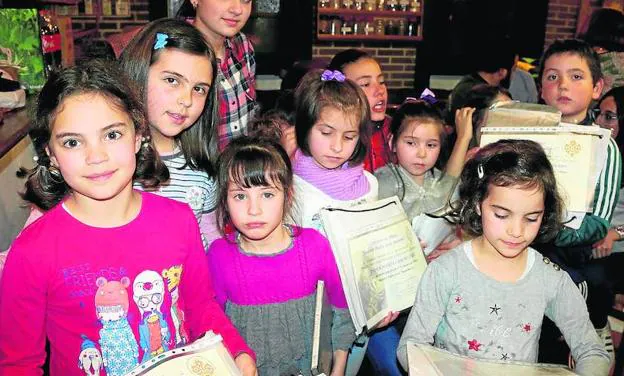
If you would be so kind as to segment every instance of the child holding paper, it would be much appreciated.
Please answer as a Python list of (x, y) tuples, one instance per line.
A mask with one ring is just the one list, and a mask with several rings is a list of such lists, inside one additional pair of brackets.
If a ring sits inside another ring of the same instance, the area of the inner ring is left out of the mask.
[(259, 375), (309, 374), (311, 358), (316, 286), (319, 279), (324, 281), (334, 313), (332, 324), (332, 340), (334, 359), (331, 375), (343, 375), (348, 351), (355, 337), (355, 331), (349, 314), (336, 263), (328, 241), (315, 230), (285, 224), (284, 220), (293, 204), (293, 174), (288, 155), (276, 142), (241, 137), (231, 142), (220, 157), (218, 179), (220, 190), (218, 211), (218, 221), (222, 232), (226, 225), (233, 226), (235, 231), (212, 243), (207, 255), (211, 271), (215, 273), (214, 284), (217, 300), (248, 343), (256, 352)]
[[(618, 198), (621, 176), (621, 156), (615, 141), (611, 137), (607, 151), (607, 159), (598, 180), (594, 195), (592, 212), (586, 213), (578, 230), (564, 226), (552, 241), (539, 247), (540, 252), (559, 263), (586, 294), (591, 320), (603, 339), (608, 351), (613, 355), (613, 348), (607, 316), (612, 304), (612, 297), (604, 287), (605, 277), (603, 261), (592, 259), (592, 245), (603, 238), (607, 233)], [(590, 108), (592, 101), (599, 99), (603, 85), (602, 73), (598, 56), (587, 43), (577, 40), (555, 41), (545, 52), (540, 66), (541, 96), (545, 103), (555, 107), (562, 112), (562, 122), (586, 125), (592, 125), (594, 120)]]
[(465, 166), (459, 187), (460, 205), (455, 213), (464, 230), (477, 238), (466, 242), (429, 264), (419, 284), (415, 302), (400, 342), (397, 355), (403, 367), (407, 369), (407, 342), (428, 344), (470, 357), (508, 361), (536, 362), (542, 320), (545, 315), (553, 320), (560, 328), (576, 362), (576, 372), (582, 375), (607, 375), (609, 367), (608, 355), (591, 324), (582, 296), (568, 275), (546, 257), (542, 257), (529, 245), (536, 241), (549, 240), (561, 227), (562, 201), (559, 196), (552, 167), (543, 150), (537, 143), (525, 140), (504, 140), (483, 147)]

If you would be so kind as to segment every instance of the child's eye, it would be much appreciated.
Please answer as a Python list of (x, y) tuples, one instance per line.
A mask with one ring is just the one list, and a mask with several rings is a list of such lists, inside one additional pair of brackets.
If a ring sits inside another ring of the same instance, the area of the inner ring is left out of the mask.
[(410, 146), (414, 146), (415, 144), (415, 142), (410, 140), (406, 140), (405, 143)]
[(370, 86), (370, 83), (366, 82), (367, 83), (361, 83), (359, 86), (363, 88)]
[(356, 136), (344, 136), (345, 140), (350, 141), (352, 141), (356, 139)]
[(273, 198), (275, 195), (271, 192), (264, 192), (263, 195), (263, 197), (269, 199), (269, 198)]
[(194, 90), (201, 95), (206, 95), (207, 93), (207, 89), (204, 87), (200, 86), (196, 86), (195, 88), (194, 86)]
[(499, 219), (504, 219), (508, 217), (508, 215), (503, 215), (495, 213), (494, 212), (495, 217)]
[(78, 140), (74, 139), (67, 139), (63, 141), (62, 145), (67, 148), (75, 148), (79, 146), (80, 144), (80, 142)]
[(577, 74), (575, 74), (571, 77), (575, 80), (581, 80), (583, 79), (583, 75)]
[(176, 85), (178, 84), (178, 80), (175, 78), (171, 77), (167, 77), (164, 79), (168, 84), (172, 85)]
[(121, 132), (117, 131), (111, 131), (107, 133), (105, 137), (108, 140), (115, 140), (120, 139), (122, 135)]
[(428, 143), (427, 146), (428, 148), (433, 149), (437, 148), (438, 146), (438, 144), (436, 143)]
[(538, 221), (539, 217), (532, 218), (530, 217), (526, 217), (526, 220), (529, 222), (533, 223)]
[(246, 195), (241, 193), (238, 193), (233, 196), (233, 198), (236, 200), (241, 201), (245, 199), (246, 197)]
[(331, 132), (327, 131), (321, 131), (321, 134), (325, 136), (327, 136), (331, 135)]
[(555, 74), (550, 74), (546, 76), (546, 79), (550, 81), (553, 81), (557, 79), (557, 75)]

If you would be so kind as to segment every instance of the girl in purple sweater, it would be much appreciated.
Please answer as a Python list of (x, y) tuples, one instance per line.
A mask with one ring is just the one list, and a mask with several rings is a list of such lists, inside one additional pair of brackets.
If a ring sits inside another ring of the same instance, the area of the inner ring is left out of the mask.
[(219, 227), (233, 226), (235, 231), (212, 243), (207, 255), (211, 271), (215, 273), (214, 286), (218, 302), (223, 305), (227, 314), (257, 355), (259, 375), (309, 374), (314, 314), (315, 289), (319, 279), (324, 281), (334, 312), (332, 330), (334, 357), (332, 375), (343, 375), (349, 348), (355, 337), (354, 327), (350, 318), (336, 263), (328, 241), (315, 230), (286, 225), (284, 219), (293, 203), (293, 173), (287, 153), (276, 143), (268, 140), (253, 140), (244, 136), (233, 141), (220, 156), (218, 178), (221, 191), (217, 211)]

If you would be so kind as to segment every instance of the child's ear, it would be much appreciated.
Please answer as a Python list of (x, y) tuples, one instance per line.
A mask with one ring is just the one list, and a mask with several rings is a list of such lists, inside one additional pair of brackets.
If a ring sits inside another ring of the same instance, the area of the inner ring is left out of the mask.
[(592, 99), (597, 100), (599, 100), (601, 97), (602, 92), (604, 85), (604, 79), (599, 79), (594, 85), (592, 93)]
[(58, 168), (58, 163), (55, 157), (51, 151), (50, 152), (49, 146), (46, 146), (45, 149), (46, 154), (47, 154), (50, 159), (50, 165)]
[(475, 205), (475, 210), (479, 217), (480, 215), (481, 217), (481, 209), (480, 204), (478, 201)]
[(389, 148), (392, 152), (396, 152), (396, 149), (394, 145), (394, 135), (392, 134), (390, 134), (388, 140), (388, 146)]
[(135, 136), (135, 154), (136, 154), (140, 151), (142, 140), (142, 136), (138, 133), (136, 133)]

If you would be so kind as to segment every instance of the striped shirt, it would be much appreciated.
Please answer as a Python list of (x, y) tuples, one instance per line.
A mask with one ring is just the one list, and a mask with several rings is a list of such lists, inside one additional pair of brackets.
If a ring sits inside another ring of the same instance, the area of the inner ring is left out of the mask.
[(218, 91), (219, 110), (218, 135), (219, 149), (223, 150), (231, 140), (246, 133), (248, 121), (253, 118), (256, 107), (255, 75), (256, 65), (253, 46), (243, 33), (239, 33), (233, 37), (225, 39), (225, 54), (224, 59), (218, 61), (218, 68), (216, 79), (219, 84)]
[[(177, 149), (174, 154), (161, 156), (164, 163), (169, 168), (170, 179), (155, 189), (150, 191), (161, 196), (176, 200), (188, 204), (194, 212), (195, 216), (199, 223), (202, 215), (214, 211), (216, 207), (217, 197), (217, 185), (215, 179), (211, 177), (204, 171), (191, 169), (188, 165), (182, 168), (186, 162), (184, 155), (181, 150)], [(139, 183), (135, 183), (135, 188), (144, 189)]]
[(617, 145), (614, 139), (610, 138), (609, 144), (607, 150), (607, 160), (597, 183), (594, 194), (593, 211), (585, 216), (579, 229), (575, 230), (567, 227), (560, 231), (555, 241), (556, 246), (561, 247), (583, 245), (591, 245), (605, 236), (610, 226), (610, 224), (618, 199), (621, 179), (622, 163), (622, 158)]

